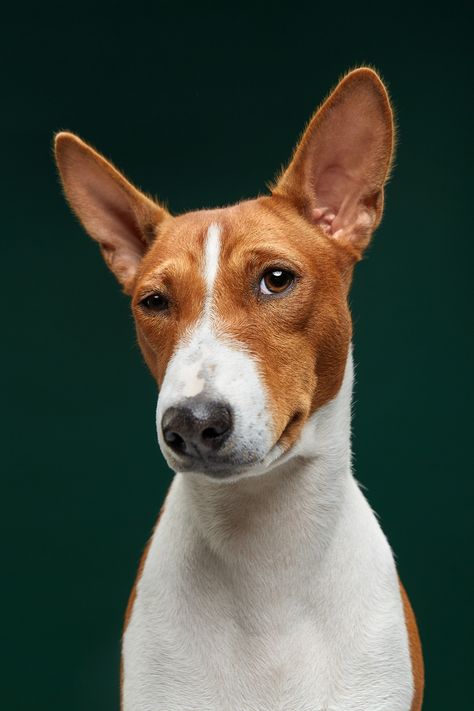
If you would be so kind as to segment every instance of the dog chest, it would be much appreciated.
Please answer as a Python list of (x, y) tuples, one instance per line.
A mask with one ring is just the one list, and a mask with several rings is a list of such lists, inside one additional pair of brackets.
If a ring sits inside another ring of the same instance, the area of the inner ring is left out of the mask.
[[(411, 666), (396, 574), (390, 550), (375, 520), (357, 522), (360, 532), (355, 551), (339, 550), (346, 539), (345, 523), (338, 527), (328, 559), (316, 570), (301, 570), (298, 564), (283, 577), (264, 571), (252, 581), (232, 575), (231, 567), (220, 565), (218, 557), (197, 542), (195, 532), (185, 521), (182, 498), (171, 493), (161, 523), (154, 536), (124, 640), (124, 711), (208, 709), (212, 711), (324, 711), (409, 711), (412, 694)], [(355, 501), (348, 525), (355, 525), (354, 515), (368, 516), (363, 502)], [(376, 545), (373, 551), (363, 551), (368, 540)], [(371, 556), (371, 570), (364, 568)]]

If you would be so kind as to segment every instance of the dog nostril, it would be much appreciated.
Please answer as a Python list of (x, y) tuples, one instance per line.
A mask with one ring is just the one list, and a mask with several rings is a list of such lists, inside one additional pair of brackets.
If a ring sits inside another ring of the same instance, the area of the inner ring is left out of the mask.
[(177, 432), (171, 431), (164, 431), (164, 438), (167, 443), (170, 447), (176, 451), (181, 452), (185, 452), (185, 442), (183, 438)]
[(215, 449), (220, 446), (232, 429), (232, 418), (230, 410), (225, 404), (215, 402), (206, 417), (207, 421), (202, 421), (203, 428), (200, 433), (200, 440), (204, 447)]
[(220, 436), (226, 432), (228, 428), (227, 426), (222, 426), (220, 427), (207, 427), (202, 431), (201, 436), (205, 440), (211, 440), (216, 438)]

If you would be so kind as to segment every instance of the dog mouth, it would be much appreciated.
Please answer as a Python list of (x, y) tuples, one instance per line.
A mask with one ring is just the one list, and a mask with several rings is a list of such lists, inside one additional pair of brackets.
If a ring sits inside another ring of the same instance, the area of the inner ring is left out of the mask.
[(242, 457), (238, 452), (233, 455), (206, 455), (198, 454), (194, 455), (190, 454), (184, 454), (180, 455), (172, 454), (170, 459), (175, 460), (176, 470), (183, 472), (187, 472), (199, 474), (203, 474), (214, 479), (224, 479), (236, 476), (262, 463), (262, 458), (247, 456)]
[(285, 448), (290, 448), (292, 443), (295, 439), (295, 431), (301, 428), (304, 417), (304, 413), (300, 410), (296, 410), (293, 414), (288, 421), (279, 438), (277, 443), (279, 442), (283, 447), (287, 442), (291, 443)]
[(298, 410), (292, 415), (275, 443), (264, 458), (264, 462), (267, 467), (273, 466), (286, 455), (288, 455), (297, 439), (297, 430), (301, 429), (303, 421), (304, 415), (302, 411)]

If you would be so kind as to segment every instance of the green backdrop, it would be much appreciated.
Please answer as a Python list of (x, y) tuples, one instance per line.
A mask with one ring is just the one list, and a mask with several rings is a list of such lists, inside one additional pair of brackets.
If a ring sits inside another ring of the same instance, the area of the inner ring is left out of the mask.
[(2, 326), (2, 544), (2, 709), (62, 711), (118, 709), (119, 650), (122, 616), (141, 553), (171, 478), (156, 445), (154, 427), (155, 388), (136, 347), (128, 302), (101, 261), (98, 250), (71, 215), (60, 192), (51, 153), (52, 132), (66, 128), (77, 132), (116, 162), (134, 182), (168, 202), (173, 211), (224, 204), (262, 192), (288, 155), (312, 111), (345, 70), (363, 62), (378, 67), (389, 86), (398, 115), (399, 143), (396, 167), (388, 190), (384, 222), (365, 261), (359, 265), (352, 294), (357, 370), (354, 429), (355, 467), (393, 547), (419, 621), (427, 668), (426, 711), (465, 709), (472, 703), (472, 427), (468, 394), (471, 384), (471, 305), (469, 301), (473, 253), (467, 185), (473, 171), (467, 155), (472, 122), (469, 19), (461, 4), (449, 3), (442, 12), (429, 5), (379, 3), (232, 6), (149, 3), (70, 5), (51, 2), (47, 6), (22, 4), (3, 12), (0, 47), (2, 107)]

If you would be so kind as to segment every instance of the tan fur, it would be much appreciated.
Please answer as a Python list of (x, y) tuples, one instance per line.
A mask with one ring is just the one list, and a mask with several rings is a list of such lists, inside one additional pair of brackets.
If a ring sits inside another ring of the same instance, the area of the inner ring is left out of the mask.
[(414, 694), (411, 709), (410, 711), (421, 711), (422, 707), (424, 687), (424, 666), (421, 643), (415, 616), (407, 594), (403, 585), (400, 580), (400, 590), (404, 609), (407, 628), (412, 666), (414, 689)]

